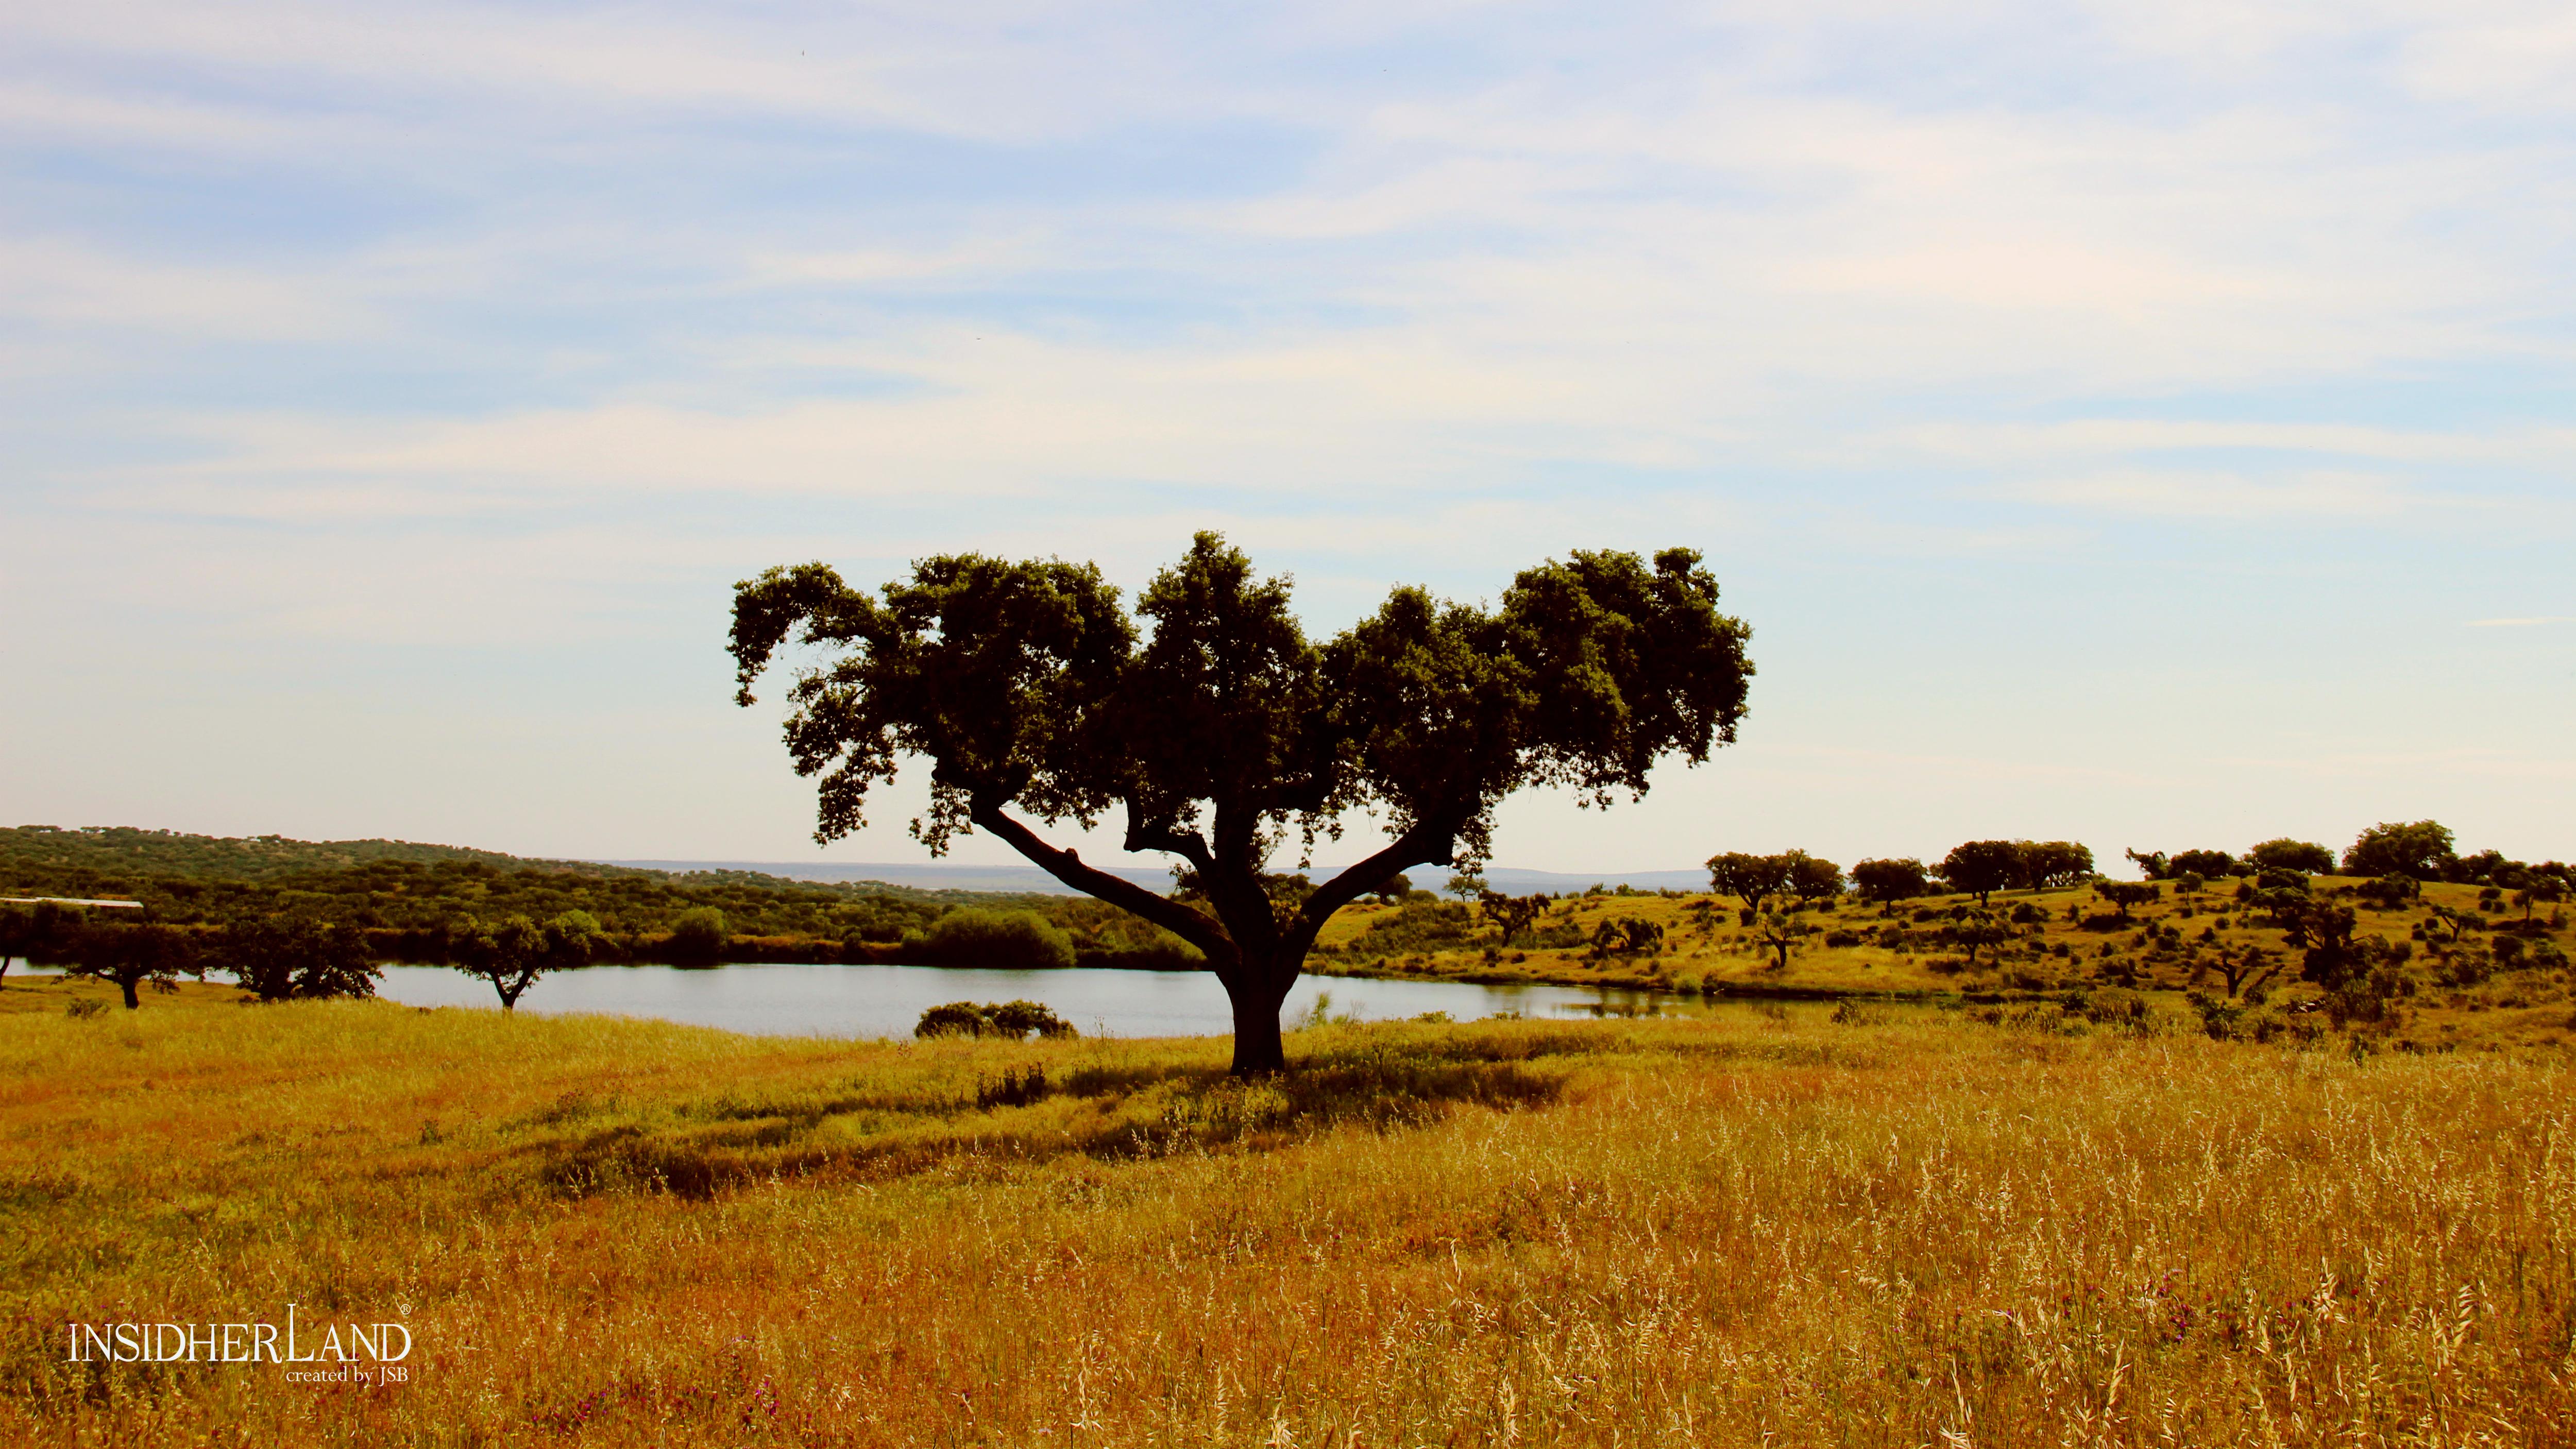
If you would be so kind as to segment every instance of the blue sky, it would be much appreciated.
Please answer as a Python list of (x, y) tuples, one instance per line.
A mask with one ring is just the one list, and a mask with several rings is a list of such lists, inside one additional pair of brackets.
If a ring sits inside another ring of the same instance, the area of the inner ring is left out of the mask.
[[(734, 579), (817, 556), (872, 582), (926, 553), (971, 550), (1093, 558), (1131, 587), (1210, 526), (1295, 578), (1312, 628), (1338, 629), (1398, 582), (1489, 597), (1520, 567), (1573, 547), (1699, 547), (1751, 624), (1759, 673), (1742, 743), (1606, 816), (1531, 796), (1504, 813), (1504, 863), (1576, 871), (1684, 866), (1722, 848), (1809, 848), (1847, 861), (2002, 833), (2166, 849), (2292, 834), (2339, 844), (2376, 819), (2442, 818), (2470, 845), (2537, 857), (2576, 853), (2576, 15), (2554, 4), (1367, 6), (312, 5), (252, 2), (20, 7), (0, 45), (0, 819), (326, 837), (386, 835), (573, 856), (810, 859), (810, 789), (786, 770), (772, 707), (733, 709), (721, 643)], [(839, 859), (914, 859), (902, 787)]]

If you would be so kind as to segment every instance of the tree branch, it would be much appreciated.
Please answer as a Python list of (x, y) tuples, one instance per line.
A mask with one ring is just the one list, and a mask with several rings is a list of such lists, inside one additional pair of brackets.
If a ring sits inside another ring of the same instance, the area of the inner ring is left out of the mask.
[(999, 805), (979, 799), (970, 804), (970, 819), (979, 828), (990, 832), (1068, 887), (1121, 907), (1173, 933), (1200, 949), (1220, 975), (1240, 963), (1240, 951), (1218, 922), (1192, 907), (1082, 863), (1074, 850), (1049, 846), (1024, 825), (1003, 813)]
[(1388, 845), (1319, 886), (1307, 900), (1294, 927), (1292, 945), (1302, 954), (1335, 911), (1377, 888), (1410, 865), (1453, 863), (1456, 832), (1461, 822), (1445, 819), (1423, 820)]
[(1152, 850), (1179, 855), (1205, 878), (1213, 869), (1212, 855), (1206, 841), (1195, 831), (1185, 831), (1166, 826), (1149, 826), (1145, 824), (1134, 801), (1128, 800), (1129, 821), (1123, 848), (1131, 852)]

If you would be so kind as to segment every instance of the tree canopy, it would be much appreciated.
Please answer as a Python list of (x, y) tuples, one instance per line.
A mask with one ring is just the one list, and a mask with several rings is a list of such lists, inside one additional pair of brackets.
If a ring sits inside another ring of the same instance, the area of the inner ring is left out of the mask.
[(2376, 877), (2404, 874), (2419, 880), (2440, 880), (2455, 856), (2452, 832), (2435, 821), (2427, 820), (2408, 824), (2380, 823), (2363, 832), (2345, 852), (2342, 863), (2345, 874)]
[[(1413, 865), (1476, 866), (1488, 857), (1494, 806), (1524, 786), (1566, 786), (1591, 805), (1645, 792), (1650, 766), (1675, 753), (1696, 764), (1734, 737), (1751, 673), (1744, 624), (1717, 611), (1718, 586), (1693, 551), (1583, 552), (1521, 572), (1490, 609), (1398, 587), (1376, 612), (1327, 642), (1311, 641), (1291, 611), (1289, 581), (1257, 576), (1249, 558), (1210, 532), (1143, 589), (1132, 618), (1095, 565), (963, 555), (932, 557), (870, 595), (820, 563), (771, 570), (737, 586), (732, 637), (742, 704), (782, 646), (812, 647), (824, 657), (796, 675), (785, 739), (798, 773), (819, 778), (817, 840), (832, 840), (863, 825), (865, 798), (909, 757), (930, 761), (931, 805), (911, 828), (935, 855), (970, 828), (993, 834), (1067, 885), (1122, 906), (1197, 946), (1235, 1005), (1237, 1072), (1281, 1068), (1277, 1012), (1324, 920)], [(1125, 848), (1173, 854), (1196, 876), (1203, 900), (1174, 900), (1097, 869), (1040, 837), (1029, 822), (1091, 826), (1114, 810), (1123, 814)], [(1268, 859), (1294, 833), (1308, 846), (1362, 809), (1387, 821), (1387, 843), (1289, 906), (1264, 887)]]

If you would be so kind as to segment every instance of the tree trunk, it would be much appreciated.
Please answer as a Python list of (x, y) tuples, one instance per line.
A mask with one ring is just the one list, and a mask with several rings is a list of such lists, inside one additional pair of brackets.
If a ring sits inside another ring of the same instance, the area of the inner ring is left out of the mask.
[(118, 981), (122, 991), (124, 1006), (130, 1010), (139, 1009), (139, 998), (137, 992), (137, 980), (133, 978), (122, 978)]
[(1279, 1014), (1289, 985), (1293, 984), (1294, 972), (1263, 973), (1263, 977), (1285, 980), (1274, 988), (1268, 980), (1226, 981), (1233, 1017), (1234, 1054), (1230, 1074), (1239, 1077), (1283, 1073), (1286, 1069)]

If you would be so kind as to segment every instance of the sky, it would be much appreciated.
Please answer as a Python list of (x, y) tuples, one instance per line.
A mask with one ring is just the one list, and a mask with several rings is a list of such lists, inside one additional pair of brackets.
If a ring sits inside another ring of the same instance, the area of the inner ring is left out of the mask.
[[(95, 2), (10, 9), (0, 42), (0, 822), (438, 841), (557, 857), (913, 861), (919, 770), (827, 851), (778, 740), (780, 683), (738, 710), (724, 646), (732, 584), (774, 564), (820, 559), (871, 585), (936, 552), (1093, 559), (1130, 591), (1210, 527), (1293, 581), (1310, 631), (1337, 632), (1401, 583), (1490, 601), (1518, 570), (1575, 548), (1700, 549), (1752, 634), (1757, 673), (1739, 743), (1604, 813), (1534, 793), (1503, 808), (1497, 860), (1549, 871), (1679, 869), (1727, 848), (1932, 858), (1968, 837), (2074, 838), (2102, 857), (2294, 836), (2340, 846), (2373, 821), (2440, 818), (2467, 848), (2567, 858), (2576, 837), (2576, 13), (2562, 3), (1634, 4), (517, 4)], [(979, 835), (954, 860), (1010, 859)]]

